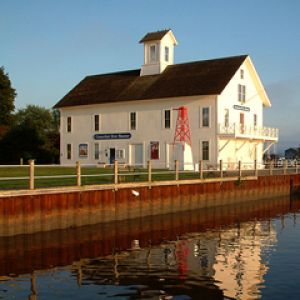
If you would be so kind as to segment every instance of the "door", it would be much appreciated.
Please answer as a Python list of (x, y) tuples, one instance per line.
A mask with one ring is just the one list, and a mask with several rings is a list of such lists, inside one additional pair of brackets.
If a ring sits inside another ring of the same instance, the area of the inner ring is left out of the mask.
[(143, 164), (143, 144), (135, 144), (133, 145), (132, 146), (132, 158), (131, 160), (135, 166), (140, 166), (140, 168)]
[(240, 113), (240, 133), (244, 133), (244, 113)]
[(109, 163), (112, 164), (114, 164), (115, 158), (115, 148), (110, 148), (109, 154), (110, 153), (109, 159)]

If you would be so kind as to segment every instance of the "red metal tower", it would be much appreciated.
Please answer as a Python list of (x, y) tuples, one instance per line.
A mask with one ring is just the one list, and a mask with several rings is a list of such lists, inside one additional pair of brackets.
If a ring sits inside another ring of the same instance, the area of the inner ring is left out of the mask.
[(176, 125), (174, 140), (174, 144), (177, 142), (184, 142), (190, 145), (191, 146), (192, 145), (191, 141), (191, 137), (189, 121), (188, 114), (188, 109), (186, 106), (182, 106), (173, 110), (178, 110), (178, 114), (177, 118)]

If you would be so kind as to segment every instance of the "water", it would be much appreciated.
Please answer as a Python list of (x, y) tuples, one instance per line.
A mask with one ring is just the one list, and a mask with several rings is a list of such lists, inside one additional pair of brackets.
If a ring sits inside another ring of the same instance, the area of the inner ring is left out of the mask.
[(154, 216), (141, 219), (89, 226), (13, 237), (0, 238), (0, 299), (162, 299), (300, 299), (300, 200), (280, 199), (271, 199), (261, 201), (162, 216)]

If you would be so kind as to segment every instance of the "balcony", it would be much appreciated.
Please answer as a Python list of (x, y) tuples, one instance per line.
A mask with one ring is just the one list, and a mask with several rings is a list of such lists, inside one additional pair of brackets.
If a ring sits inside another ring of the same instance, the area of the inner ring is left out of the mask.
[(239, 124), (230, 124), (226, 127), (225, 124), (219, 124), (218, 127), (218, 135), (219, 135), (230, 138), (236, 138), (249, 139), (276, 142), (278, 141), (279, 131), (277, 128), (252, 126), (248, 126)]

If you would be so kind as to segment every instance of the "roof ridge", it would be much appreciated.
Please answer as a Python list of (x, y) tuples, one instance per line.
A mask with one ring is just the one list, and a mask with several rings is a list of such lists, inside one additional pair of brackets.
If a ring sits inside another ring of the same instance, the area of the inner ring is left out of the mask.
[(121, 74), (130, 73), (139, 72), (142, 70), (140, 69), (129, 69), (131, 70), (116, 71), (107, 73), (95, 74), (91, 75), (87, 75), (85, 78), (93, 77), (102, 76), (116, 75)]
[[(246, 57), (250, 55), (246, 54), (243, 54), (245, 55), (235, 55), (227, 57), (216, 58), (212, 59), (199, 60), (184, 62), (178, 63), (171, 65), (166, 66), (169, 68), (170, 67), (189, 64), (205, 62), (214, 61), (224, 60), (229, 59)], [(105, 76), (122, 74), (129, 73), (139, 72), (141, 71), (140, 67), (139, 69), (132, 69), (120, 71), (116, 71), (107, 73), (95, 74), (91, 75), (87, 75), (85, 78), (100, 76)], [(154, 74), (157, 75), (161, 75), (159, 74)], [(149, 76), (148, 74), (147, 76)]]
[(224, 57), (218, 58), (209, 59), (199, 60), (185, 62), (177, 63), (172, 65), (168, 65), (167, 67), (171, 67), (173, 66), (189, 64), (205, 62), (216, 61), (232, 59), (236, 58), (240, 58), (244, 57), (246, 59), (249, 55), (250, 54), (245, 54), (243, 55), (236, 55)]

